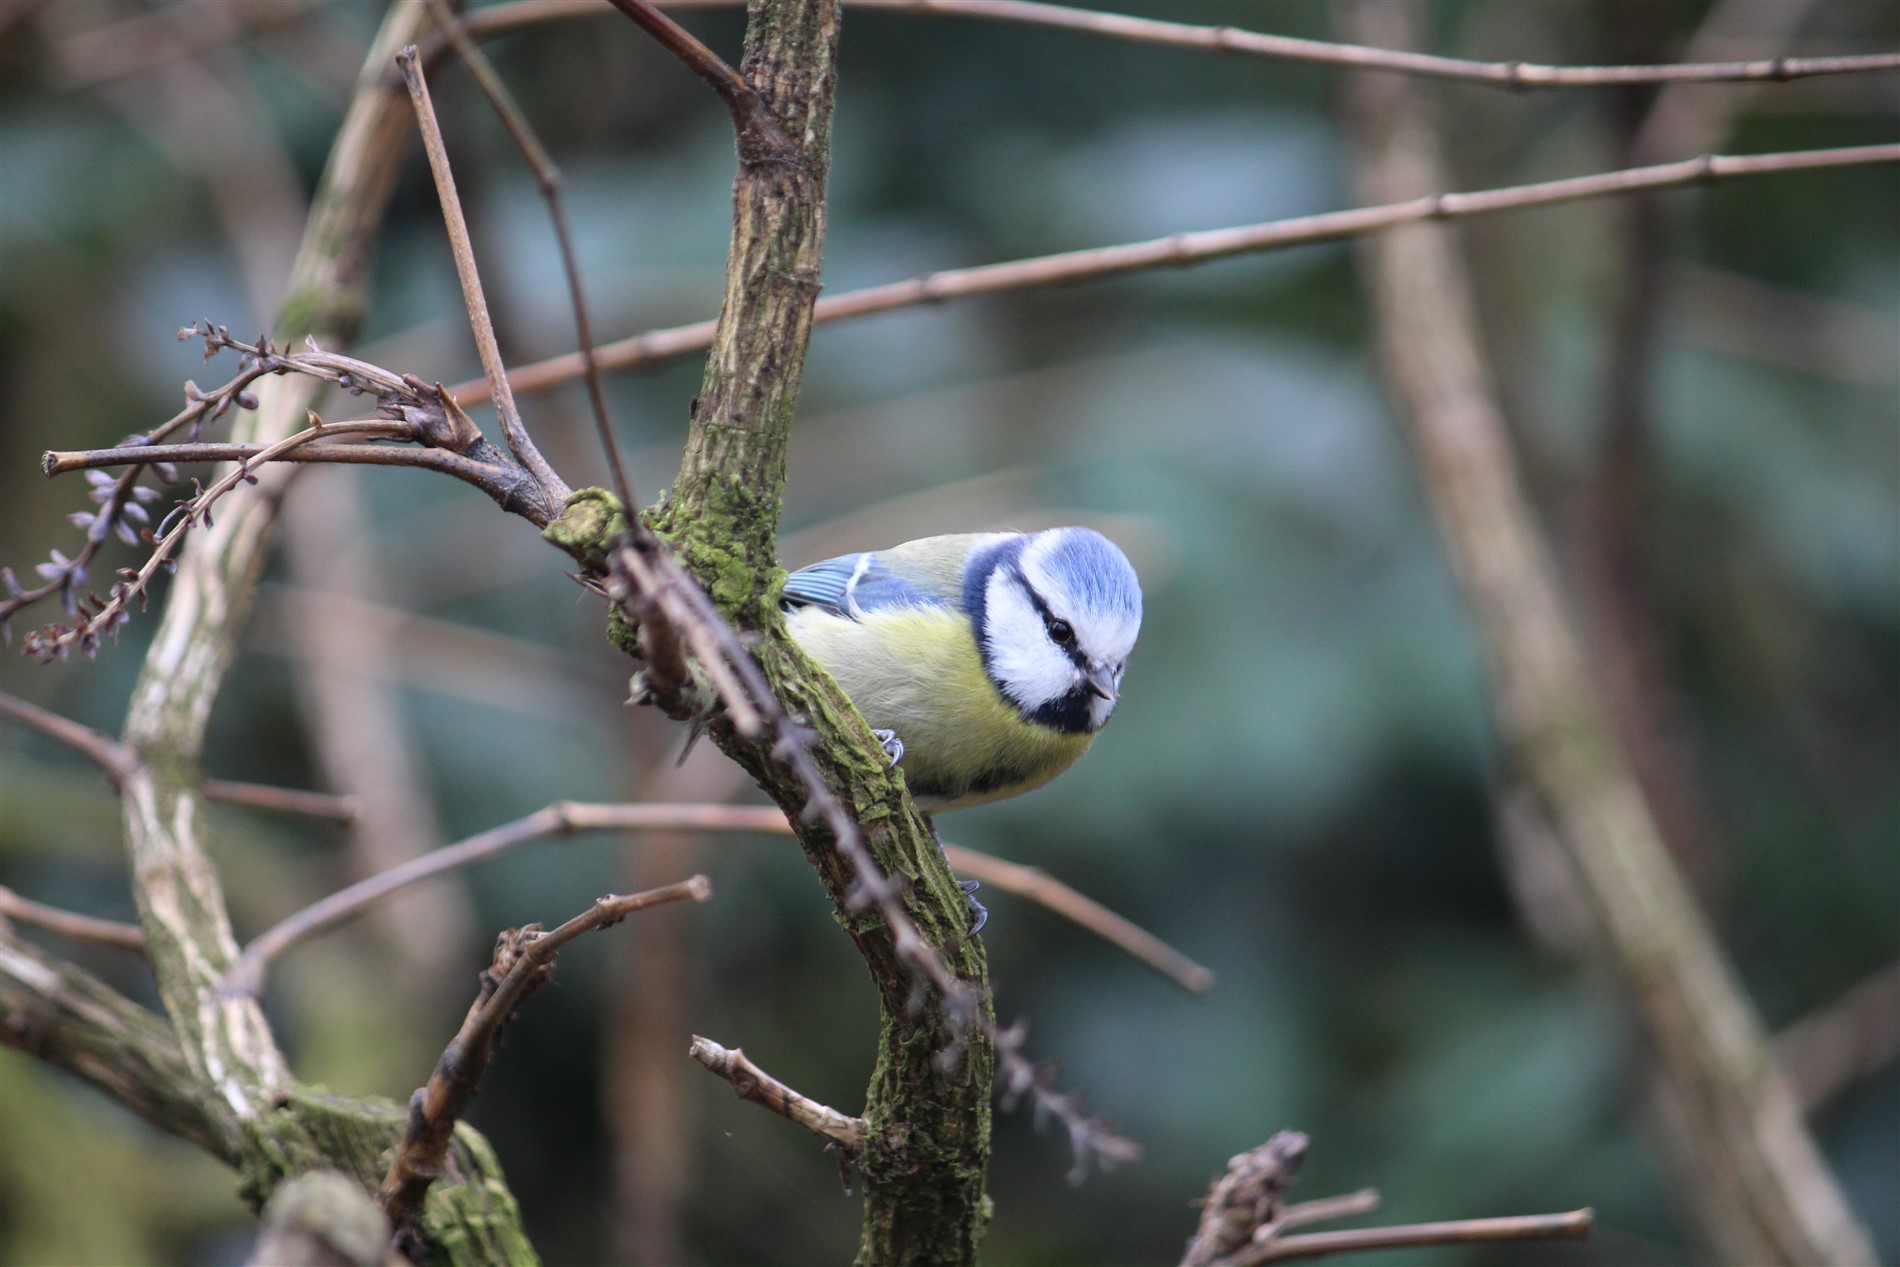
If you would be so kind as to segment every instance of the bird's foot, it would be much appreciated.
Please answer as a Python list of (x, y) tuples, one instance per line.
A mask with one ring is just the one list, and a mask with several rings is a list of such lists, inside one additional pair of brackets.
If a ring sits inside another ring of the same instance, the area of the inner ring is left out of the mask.
[(987, 908), (973, 896), (975, 891), (980, 885), (978, 880), (966, 879), (958, 882), (965, 896), (972, 915), (973, 922), (969, 931), (973, 936), (981, 932), (987, 921), (988, 915)]
[(906, 747), (893, 729), (873, 729), (872, 733), (878, 740), (889, 758), (891, 766), (896, 767), (901, 761)]

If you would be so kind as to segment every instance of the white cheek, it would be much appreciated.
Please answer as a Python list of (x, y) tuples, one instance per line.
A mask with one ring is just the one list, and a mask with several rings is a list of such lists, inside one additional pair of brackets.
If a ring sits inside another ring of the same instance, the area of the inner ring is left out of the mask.
[(986, 590), (987, 648), (990, 671), (1007, 692), (1026, 711), (1067, 694), (1079, 680), (1075, 665), (1047, 637), (1039, 614), (1019, 587), (1002, 575), (992, 576)]

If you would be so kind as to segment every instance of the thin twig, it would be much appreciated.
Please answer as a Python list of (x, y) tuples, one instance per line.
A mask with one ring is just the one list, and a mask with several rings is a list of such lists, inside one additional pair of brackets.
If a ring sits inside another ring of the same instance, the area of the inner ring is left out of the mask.
[(415, 46), (410, 44), (395, 57), (413, 103), (439, 199), (471, 325), (508, 448), (552, 500), (558, 503), (568, 492), (567, 486), (551, 468), (528, 434), (508, 385), (479, 275), (468, 230), (438, 120), (435, 115), (426, 81), (418, 64)]
[(355, 797), (315, 791), (207, 778), (199, 788), (206, 799), (266, 811), (302, 815), (348, 826), (359, 818), (359, 806)]
[(635, 804), (621, 805), (559, 802), (509, 823), (433, 851), (348, 886), (285, 918), (249, 942), (232, 974), (231, 989), (255, 995), (269, 963), (297, 943), (358, 916), (371, 907), (424, 880), (505, 854), (526, 844), (575, 832), (665, 830), (789, 832), (778, 810), (716, 805)]
[[(159, 527), (152, 540), (153, 550), (140, 569), (122, 569), (104, 601), (90, 595), (78, 601), (75, 622), (71, 627), (55, 624), (29, 635), (23, 645), (27, 653), (43, 660), (64, 656), (75, 645), (87, 656), (97, 651), (101, 638), (114, 635), (130, 618), (130, 605), (135, 601), (143, 607), (149, 600), (149, 585), (160, 572), (175, 569), (174, 557), (191, 529), (201, 522), (209, 524), (214, 503), (241, 483), (257, 481), (251, 466), (267, 464), (331, 434), (328, 425), (311, 413), (311, 426), (263, 447), (174, 510)], [(419, 428), (410, 427), (410, 438), (421, 438)]]
[(1037, 903), (1105, 939), (1133, 957), (1171, 979), (1192, 994), (1205, 994), (1214, 986), (1214, 974), (1152, 934), (1037, 868), (1020, 864), (948, 843), (943, 848), (953, 870)]
[(1811, 1115), (1828, 1105), (1850, 1086), (1900, 1058), (1900, 964), (1894, 964), (1864, 980), (1835, 1001), (1784, 1029), (1775, 1039), (1776, 1055), (1804, 1108)]
[(1260, 1238), (1273, 1235), (1282, 1206), (1281, 1197), (1292, 1182), (1306, 1155), (1310, 1139), (1303, 1132), (1284, 1130), (1273, 1135), (1262, 1145), (1230, 1158), (1225, 1171), (1214, 1180), (1202, 1204), (1197, 1227), (1181, 1261), (1181, 1267), (1204, 1267)]
[[(233, 975), (232, 988), (255, 994), (269, 964), (299, 942), (345, 923), (417, 883), (504, 855), (529, 844), (584, 831), (700, 831), (792, 836), (792, 828), (777, 808), (699, 804), (599, 804), (560, 802), (460, 842), (433, 851), (332, 893), (272, 926), (249, 943)], [(1214, 983), (1213, 973), (1126, 919), (1037, 868), (1026, 867), (965, 847), (946, 843), (946, 853), (954, 870), (1036, 903), (1094, 933), (1194, 993), (1205, 993)], [(259, 788), (250, 795), (322, 796)]]
[[(280, 452), (264, 460), (297, 464), (353, 464), (419, 468), (442, 472), (490, 492), (496, 485), (497, 468), (459, 454), (432, 448), (407, 448), (373, 444), (328, 442)], [(209, 443), (120, 447), (100, 450), (48, 451), (42, 455), (43, 466), (48, 476), (107, 467), (236, 462), (254, 462), (266, 453), (263, 444)], [(402, 424), (381, 424), (388, 429)]]
[(1306, 1233), (1272, 1239), (1264, 1244), (1218, 1261), (1210, 1267), (1256, 1267), (1260, 1264), (1370, 1250), (1450, 1244), (1469, 1244), (1558, 1239), (1578, 1240), (1587, 1238), (1594, 1222), (1594, 1210), (1586, 1208), (1558, 1214), (1513, 1216), (1398, 1225), (1383, 1227)]
[(624, 507), (637, 505), (608, 412), (581, 275), (564, 204), (561, 173), (492, 63), (463, 29), (462, 21), (445, 0), (429, 0), (435, 21), (468, 68), (530, 168), (547, 207), (554, 228), (576, 326), (583, 375), (598, 432), (609, 467), (615, 493)]
[(1282, 1207), (1273, 1221), (1277, 1232), (1283, 1232), (1292, 1228), (1349, 1217), (1376, 1211), (1381, 1205), (1381, 1195), (1377, 1190), (1368, 1188), (1334, 1196), (1309, 1200)]
[(150, 11), (86, 31), (61, 42), (55, 53), (63, 68), (55, 81), (59, 88), (70, 91), (93, 87), (144, 71), (169, 61), (199, 53), (219, 44), (234, 42), (299, 21), (320, 7), (323, 0), (276, 0), (268, 5), (192, 6), (188, 20), (174, 7)]
[[(1816, 57), (1778, 57), (1743, 61), (1627, 66), (1561, 66), (1522, 62), (1486, 62), (1253, 32), (1230, 26), (1207, 26), (1156, 20), (1022, 0), (845, 0), (848, 8), (887, 10), (921, 16), (959, 17), (1071, 29), (1100, 36), (1215, 53), (1239, 54), (1427, 76), (1515, 90), (1687, 82), (1780, 82), (1809, 77), (1886, 71), (1900, 67), (1900, 54), (1888, 53)], [(605, 12), (600, 0), (513, 0), (479, 9), (465, 23), (472, 36), (485, 38), (536, 24)], [(732, 8), (739, 0), (665, 0), (667, 9)]]
[(695, 1034), (688, 1052), (693, 1059), (729, 1083), (738, 1097), (761, 1105), (835, 1145), (848, 1163), (862, 1152), (866, 1129), (865, 1120), (839, 1112), (796, 1091), (764, 1071), (739, 1048), (728, 1048)]
[(1489, 62), (1252, 32), (1229, 26), (1211, 27), (1155, 20), (1023, 0), (846, 0), (852, 7), (893, 10), (927, 16), (951, 16), (1066, 28), (1100, 36), (1221, 53), (1238, 53), (1356, 68), (1397, 72), (1518, 90), (1680, 82), (1782, 81), (1812, 76), (1900, 69), (1900, 53), (1810, 58), (1775, 58), (1741, 62), (1623, 66), (1558, 66), (1519, 62)]
[[(1178, 234), (1166, 238), (938, 272), (905, 281), (819, 298), (812, 314), (816, 324), (956, 299), (1088, 281), (1165, 267), (1187, 266), (1221, 258), (1342, 240), (1425, 220), (1455, 220), (1594, 197), (1799, 170), (1900, 161), (1900, 144), (1739, 156), (1714, 155), (1645, 167), (1476, 192), (1433, 195), (1393, 203), (1224, 229)], [(639, 370), (710, 347), (715, 323), (707, 321), (645, 333), (598, 348), (599, 365), (610, 370)], [(507, 376), (514, 389), (526, 395), (567, 382), (583, 371), (579, 354), (568, 354), (514, 368)], [(482, 383), (465, 383), (449, 390), (456, 398), (472, 403), (485, 399)]]
[(146, 942), (143, 930), (135, 925), (90, 916), (43, 904), (21, 896), (9, 888), (0, 885), (0, 920), (8, 919), (42, 929), (71, 940), (141, 953), (145, 952)]
[(787, 137), (760, 96), (742, 75), (703, 43), (646, 0), (608, 0), (714, 89), (730, 111), (742, 165), (768, 160), (786, 163), (799, 162), (798, 150)]
[(1379, 1193), (1370, 1189), (1289, 1205), (1282, 1198), (1304, 1162), (1310, 1140), (1300, 1131), (1280, 1131), (1256, 1149), (1232, 1157), (1225, 1172), (1214, 1181), (1203, 1201), (1200, 1221), (1181, 1261), (1181, 1267), (1256, 1267), (1264, 1263), (1383, 1248), (1541, 1239), (1579, 1239), (1588, 1235), (1594, 1216), (1590, 1209), (1555, 1214), (1423, 1223), (1286, 1236), (1290, 1228), (1369, 1212), (1379, 1206)]
[[(181, 339), (202, 338), (207, 358), (227, 348), (240, 354), (240, 373), (232, 382), (207, 395), (187, 383), (186, 396), (196, 405), (146, 437), (136, 436), (112, 449), (44, 453), (41, 466), (48, 475), (124, 465), (156, 468), (164, 479), (176, 479), (175, 466), (182, 462), (325, 462), (416, 467), (440, 471), (478, 488), (505, 509), (543, 527), (558, 511), (565, 489), (544, 487), (503, 451), (488, 443), (460, 405), (439, 385), (309, 344), (305, 351), (289, 352), (262, 338), (251, 344), (232, 337), (226, 327), (203, 320), (178, 332)], [(243, 388), (263, 375), (300, 375), (337, 385), (353, 395), (374, 397), (380, 419), (322, 424), (322, 442), (284, 450), (262, 445), (202, 443), (195, 440), (200, 423), (249, 398)], [(94, 537), (138, 475), (136, 469), (115, 481), (95, 474), (94, 500), (111, 499), (90, 530)], [(65, 563), (68, 608), (76, 607), (71, 591), (84, 581), (85, 553), (70, 562), (55, 554), (55, 563)], [(328, 436), (362, 434), (416, 443), (417, 449), (377, 443), (328, 443)], [(20, 595), (12, 605), (0, 604), (0, 621), (15, 607), (42, 596), (56, 585)], [(192, 433), (185, 443), (160, 444), (155, 441), (191, 421)], [(148, 500), (149, 489), (130, 488), (133, 502)], [(124, 511), (143, 522), (144, 510), (129, 504)]]
[[(165, 463), (194, 463), (242, 461), (257, 457), (266, 446), (251, 444), (201, 442), (197, 443), (127, 445), (103, 449), (70, 451), (48, 450), (41, 455), (42, 473), (49, 477), (85, 470), (119, 466)], [(324, 423), (325, 436), (366, 438), (409, 441), (415, 438), (415, 428), (408, 423), (386, 419), (364, 419)]]
[(26, 726), (80, 753), (99, 767), (116, 787), (137, 759), (112, 737), (11, 694), (0, 692), (0, 715)]
[(598, 899), (589, 909), (548, 933), (536, 924), (501, 935), (493, 964), (483, 975), (481, 991), (457, 1034), (448, 1044), (427, 1084), (412, 1096), (407, 1128), (382, 1186), (381, 1202), (401, 1238), (414, 1235), (413, 1224), (429, 1187), (445, 1170), (454, 1129), (486, 1072), (498, 1032), (522, 1001), (551, 977), (555, 956), (570, 942), (588, 932), (610, 927), (641, 909), (684, 900), (704, 902), (712, 896), (711, 882), (702, 874), (679, 883), (630, 895), (611, 895)]
[[(136, 763), (136, 757), (112, 737), (5, 692), (0, 692), (0, 714), (35, 730), (81, 753), (99, 766), (116, 789)], [(353, 820), (357, 809), (350, 800), (332, 794), (207, 778), (199, 788), (205, 799), (315, 817), (346, 824)]]
[[(374, 394), (388, 416), (419, 423), (431, 445), (466, 454), (479, 434), (453, 404), (432, 398), (427, 384), (348, 357), (321, 351), (312, 343), (307, 353), (282, 352), (263, 337), (251, 345), (231, 337), (227, 328), (205, 321), (178, 330), (179, 340), (203, 339), (206, 361), (227, 347), (240, 353), (239, 371), (230, 381), (206, 393), (190, 380), (184, 384), (185, 408), (147, 433), (128, 436), (117, 450), (148, 450), (184, 430), (186, 445), (197, 442), (204, 426), (239, 410), (256, 410), (260, 401), (250, 388), (266, 376), (295, 372), (335, 383), (356, 394)], [(158, 498), (157, 489), (137, 484), (147, 466), (164, 482), (177, 479), (168, 457), (153, 455), (116, 479), (104, 475), (88, 476), (98, 512), (78, 512), (69, 517), (86, 531), (85, 544), (71, 559), (54, 549), (49, 562), (36, 566), (46, 583), (33, 589), (22, 588), (10, 568), (0, 568), (0, 642), (8, 639), (11, 617), (22, 608), (58, 594), (69, 617), (76, 615), (89, 567), (109, 537), (116, 534), (129, 545), (139, 541), (138, 529), (151, 521), (146, 506)], [(467, 473), (445, 466), (450, 472), (481, 486), (506, 507), (509, 480), (491, 480), (502, 492), (487, 487)], [(61, 469), (78, 469), (102, 463), (81, 462)]]

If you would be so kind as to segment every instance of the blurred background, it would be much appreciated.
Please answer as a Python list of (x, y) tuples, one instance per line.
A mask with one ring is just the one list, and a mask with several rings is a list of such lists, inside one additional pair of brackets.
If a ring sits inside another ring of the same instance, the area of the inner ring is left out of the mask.
[[(819, 328), (805, 381), (784, 524), (787, 565), (939, 531), (1086, 521), (1123, 543), (1143, 573), (1148, 615), (1117, 720), (1077, 769), (1032, 797), (943, 818), (946, 839), (1045, 868), (1208, 964), (1219, 984), (1199, 999), (1034, 905), (986, 893), (997, 1007), (1147, 1158), (1071, 1188), (1063, 1139), (999, 1114), (986, 1261), (1009, 1265), (1173, 1262), (1226, 1158), (1289, 1126), (1313, 1136), (1296, 1198), (1376, 1185), (1389, 1222), (1597, 1207), (1598, 1233), (1583, 1246), (1406, 1252), (1404, 1262), (1685, 1263), (1699, 1251), (1648, 1109), (1643, 1052), (1619, 991), (1564, 954), (1568, 911), (1520, 867), (1473, 637), (1367, 348), (1367, 312), (1350, 248), (1327, 246), (1067, 289), (962, 302)], [(1900, 1073), (1881, 1044), (1885, 1007), (1826, 1010), (1900, 960), (1900, 487), (1900, 176), (1891, 167), (1799, 174), (1480, 220), (1464, 229), (1489, 347), (1530, 486), (1651, 795), (1769, 1026), (1820, 1016), (1868, 1069), (1811, 1087), (1817, 1135), (1888, 1258), (1900, 1256)], [(861, 1106), (877, 1020), (868, 981), (801, 856), (782, 839), (649, 837), (556, 840), (448, 880), (291, 953), (267, 999), (300, 1076), (338, 1090), (406, 1099), (456, 1026), (498, 928), (571, 916), (599, 892), (710, 872), (718, 895), (578, 944), (514, 1025), (475, 1106), (548, 1263), (810, 1264), (851, 1257), (860, 1207), (812, 1140), (690, 1064), (691, 1033), (743, 1048), (786, 1082), (847, 1112)], [(241, 937), (389, 861), (565, 800), (758, 800), (709, 744), (676, 769), (682, 730), (622, 704), (628, 663), (605, 645), (602, 610), (527, 527), (463, 486), (418, 472), (323, 469), (300, 478), (205, 760), (210, 774), (361, 795), (357, 829), (218, 808), (216, 847)], [(77, 542), (83, 484), (40, 477), (41, 449), (105, 446), (176, 411), (182, 381), (228, 378), (172, 333), (201, 316), (245, 334), (265, 327), (380, 4), (16, 2), (0, 6), (0, 560), (21, 572)], [(848, 12), (836, 126), (826, 284), (829, 294), (934, 270), (1350, 206), (1336, 72), (1018, 27)], [(559, 162), (602, 338), (713, 316), (720, 292), (734, 155), (719, 104), (621, 17), (605, 12), (496, 39), (488, 47)], [(61, 1075), (0, 1050), (0, 1263), (239, 1262), (253, 1233), (228, 1172)], [(1472, 0), (1430, 6), (1441, 52), (1580, 64), (1900, 47), (1900, 9), (1849, 0)], [(94, 768), (31, 734), (0, 726), (0, 884), (72, 910), (131, 918), (115, 798)], [(574, 346), (552, 235), (532, 182), (463, 71), (445, 64), (435, 90), (510, 362)], [(1504, 93), (1436, 85), (1459, 188), (1484, 188), (1625, 166), (1657, 104), (1653, 92)], [(433, 195), (416, 154), (382, 239), (364, 358), (447, 383), (478, 373)], [(1692, 149), (1746, 152), (1891, 141), (1900, 76), (1693, 89)], [(116, 733), (152, 617), (91, 663), (0, 662), (0, 688)], [(695, 357), (609, 386), (642, 495), (671, 482), (701, 366)], [(1327, 10), (1304, 0), (1121, 2), (1125, 12), (1326, 38)], [(570, 483), (604, 480), (579, 388), (524, 401), (530, 425)], [(125, 990), (153, 999), (143, 968), (102, 951), (71, 952)], [(686, 12), (692, 30), (736, 57), (739, 12)]]

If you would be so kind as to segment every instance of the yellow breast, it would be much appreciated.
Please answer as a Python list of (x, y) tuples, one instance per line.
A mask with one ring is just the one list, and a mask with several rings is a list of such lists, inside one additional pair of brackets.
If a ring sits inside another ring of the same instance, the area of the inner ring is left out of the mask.
[(1068, 734), (1026, 721), (987, 677), (967, 619), (952, 609), (922, 606), (877, 610), (854, 621), (811, 606), (790, 613), (788, 629), (805, 650), (834, 676), (873, 728), (893, 730), (905, 746), (901, 767), (920, 806), (931, 811), (969, 806), (1016, 795), (1044, 784), (1070, 766), (1091, 744), (1091, 734)]

